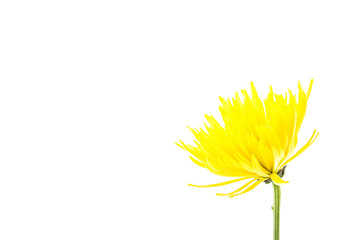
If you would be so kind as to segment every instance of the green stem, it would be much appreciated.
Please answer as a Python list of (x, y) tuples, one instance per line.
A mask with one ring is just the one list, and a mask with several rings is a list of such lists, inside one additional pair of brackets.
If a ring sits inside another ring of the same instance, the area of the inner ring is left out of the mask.
[(273, 213), (274, 231), (273, 240), (279, 240), (280, 219), (280, 201), (281, 195), (280, 186), (273, 183), (274, 191), (274, 200)]

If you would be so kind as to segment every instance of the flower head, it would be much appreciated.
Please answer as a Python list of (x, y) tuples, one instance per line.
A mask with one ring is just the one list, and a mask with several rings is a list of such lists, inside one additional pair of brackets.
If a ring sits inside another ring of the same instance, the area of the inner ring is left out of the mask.
[(290, 90), (284, 95), (274, 93), (271, 86), (267, 97), (263, 102), (259, 97), (253, 83), (251, 81), (251, 97), (246, 90), (241, 90), (242, 99), (236, 91), (235, 98), (229, 99), (220, 98), (221, 104), (219, 108), (224, 124), (220, 124), (214, 117), (205, 114), (208, 124), (205, 125), (206, 130), (189, 128), (196, 138), (195, 145), (185, 144), (181, 139), (177, 145), (191, 154), (190, 158), (193, 162), (215, 174), (228, 177), (236, 177), (236, 179), (216, 184), (206, 185), (189, 185), (197, 187), (211, 187), (224, 185), (244, 180), (249, 181), (231, 193), (217, 195), (233, 197), (250, 191), (265, 180), (272, 181), (278, 185), (288, 183), (280, 178), (285, 166), (305, 150), (314, 142), (318, 135), (315, 130), (307, 143), (293, 154), (298, 142), (297, 136), (306, 112), (307, 104), (313, 82), (312, 78), (308, 91), (304, 91), (299, 81), (298, 85), (299, 91), (295, 96)]

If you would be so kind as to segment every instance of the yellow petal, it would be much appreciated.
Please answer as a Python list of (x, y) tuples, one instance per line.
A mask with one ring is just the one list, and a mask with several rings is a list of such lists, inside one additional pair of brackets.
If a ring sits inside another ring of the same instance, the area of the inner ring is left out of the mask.
[(319, 134), (318, 132), (315, 136), (316, 131), (315, 129), (311, 137), (307, 143), (298, 151), (295, 154), (282, 164), (281, 164), (279, 168), (281, 168), (290, 162), (303, 152), (315, 141)]
[(274, 173), (270, 175), (270, 177), (275, 184), (278, 185), (289, 183), (288, 181), (285, 181), (280, 178), (277, 174), (278, 173)]
[(204, 185), (198, 185), (188, 184), (189, 186), (198, 187), (214, 187), (221, 186), (233, 183), (247, 179), (249, 178), (245, 177), (241, 177), (243, 178), (239, 178), (224, 182), (214, 184)]
[(268, 171), (262, 166), (261, 165), (257, 158), (256, 158), (254, 154), (251, 155), (252, 161), (252, 165), (254, 172), (258, 174), (260, 176), (267, 177), (268, 175)]
[(254, 179), (250, 181), (245, 184), (241, 187), (232, 192), (224, 194), (218, 193), (215, 195), (221, 196), (225, 196), (237, 193), (238, 192), (239, 192), (244, 189), (253, 182), (256, 180)]
[(236, 194), (230, 195), (228, 196), (232, 198), (234, 197), (248, 192), (255, 188), (255, 187), (261, 183), (266, 179), (263, 178), (258, 180), (253, 184), (248, 187), (248, 188), (241, 192)]
[(192, 161), (196, 164), (202, 167), (206, 168), (206, 164), (205, 163), (200, 161), (196, 159), (191, 156), (189, 156)]
[(311, 79), (307, 94), (307, 99), (308, 99), (312, 89), (313, 81), (315, 80)]

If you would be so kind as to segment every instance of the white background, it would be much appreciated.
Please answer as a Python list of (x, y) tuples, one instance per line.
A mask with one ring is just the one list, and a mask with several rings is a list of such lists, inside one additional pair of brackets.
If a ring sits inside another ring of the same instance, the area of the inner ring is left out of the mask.
[(362, 190), (361, 175), (361, 98), (362, 63), (361, 6), (355, 1), (169, 1), (0, 1), (0, 239), (88, 239), (210, 239), (272, 239), (272, 185), (261, 184), (250, 193), (232, 199), (214, 194), (235, 189), (238, 185), (206, 189), (191, 188), (186, 183), (207, 184), (229, 180), (214, 175), (192, 163), (185, 152), (173, 144), (181, 138), (188, 142), (193, 139), (186, 126), (197, 127), (203, 125), (205, 113), (218, 116), (219, 96), (230, 97), (254, 81), (261, 96), (265, 97), (270, 83), (279, 94), (289, 89), (296, 91), (298, 79), (306, 89), (311, 78), (315, 79), (306, 117), (299, 138), (299, 147), (307, 141), (315, 127), (321, 135), (310, 148), (288, 166), (285, 178), (291, 182), (282, 187), (281, 239), (361, 239)]

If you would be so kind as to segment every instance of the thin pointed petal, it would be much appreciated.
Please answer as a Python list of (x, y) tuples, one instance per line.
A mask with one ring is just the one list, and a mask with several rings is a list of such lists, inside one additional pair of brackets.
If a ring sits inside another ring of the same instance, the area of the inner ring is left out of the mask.
[(248, 192), (252, 190), (265, 180), (266, 179), (260, 179), (258, 180), (253, 184), (248, 187), (248, 188), (241, 192), (236, 194), (230, 195), (228, 196), (232, 198), (234, 197)]
[(254, 154), (252, 154), (252, 165), (254, 172), (261, 176), (266, 177), (268, 176), (268, 171), (262, 166), (261, 165), (257, 158), (256, 158)]
[(202, 167), (206, 168), (206, 164), (205, 163), (200, 161), (196, 159), (191, 156), (189, 156), (192, 161), (196, 164)]
[(234, 191), (233, 191), (229, 193), (224, 194), (218, 193), (215, 195), (222, 196), (226, 196), (234, 194), (243, 190), (244, 189), (253, 182), (256, 180), (254, 179), (253, 179)]
[(315, 129), (311, 137), (307, 143), (298, 151), (291, 157), (283, 163), (280, 167), (280, 168), (284, 166), (290, 162), (298, 156), (303, 152), (315, 141), (319, 134), (318, 132), (315, 136), (316, 131)]
[(311, 79), (307, 94), (307, 99), (309, 99), (309, 96), (311, 92), (313, 83), (313, 81), (315, 80)]
[(249, 178), (243, 177), (243, 178), (239, 178), (224, 182), (214, 184), (204, 185), (200, 185), (188, 184), (189, 186), (196, 187), (202, 187), (200, 188), (207, 187), (214, 187), (221, 186), (233, 183), (247, 179)]

